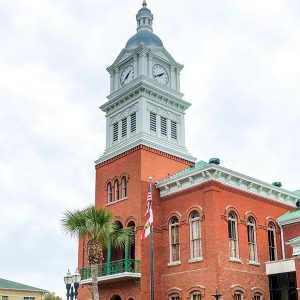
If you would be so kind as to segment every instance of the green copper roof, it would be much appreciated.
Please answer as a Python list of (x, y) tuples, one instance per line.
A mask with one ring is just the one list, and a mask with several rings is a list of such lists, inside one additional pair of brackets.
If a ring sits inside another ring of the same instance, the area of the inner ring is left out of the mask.
[(280, 222), (281, 221), (291, 220), (296, 218), (300, 218), (300, 209), (295, 209), (297, 210), (290, 211), (279, 217), (279, 218), (276, 220)]
[(170, 176), (171, 177), (168, 177), (173, 179), (185, 174), (186, 173), (190, 172), (191, 171), (205, 167), (209, 165), (207, 162), (203, 161), (198, 161), (200, 162), (196, 162), (194, 166), (191, 166), (185, 169), (184, 169), (181, 171)]
[(0, 278), (0, 289), (18, 290), (29, 291), (44, 292), (48, 292), (45, 290), (41, 289), (30, 286), (15, 282)]
[(298, 237), (297, 237), (288, 241), (288, 243), (292, 244), (297, 243), (299, 243), (300, 241), (300, 236)]

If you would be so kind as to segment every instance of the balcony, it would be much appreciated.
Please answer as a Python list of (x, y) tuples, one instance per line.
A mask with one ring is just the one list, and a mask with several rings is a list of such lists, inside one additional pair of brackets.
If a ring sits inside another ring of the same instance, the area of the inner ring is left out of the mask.
[[(125, 259), (119, 260), (101, 264), (103, 265), (97, 265), (97, 271), (98, 283), (102, 283), (113, 282), (130, 279), (138, 279), (141, 277), (140, 268), (140, 261), (133, 259)], [(80, 270), (81, 278), (81, 284), (88, 284), (92, 282), (91, 268), (87, 267)]]

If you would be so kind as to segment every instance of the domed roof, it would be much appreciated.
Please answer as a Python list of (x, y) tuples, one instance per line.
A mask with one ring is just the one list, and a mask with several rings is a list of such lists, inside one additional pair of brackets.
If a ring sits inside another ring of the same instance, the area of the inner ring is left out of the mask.
[(143, 43), (145, 46), (150, 47), (163, 47), (163, 44), (161, 40), (158, 36), (154, 34), (150, 31), (146, 30), (143, 30), (139, 31), (134, 35), (130, 38), (126, 44), (125, 48), (127, 49), (131, 49), (135, 48), (141, 44)]

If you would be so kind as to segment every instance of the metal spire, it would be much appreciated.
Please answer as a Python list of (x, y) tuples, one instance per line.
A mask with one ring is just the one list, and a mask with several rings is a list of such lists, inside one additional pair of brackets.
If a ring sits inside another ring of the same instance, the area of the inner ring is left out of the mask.
[(142, 3), (143, 7), (145, 7), (147, 6), (146, 0), (143, 0), (143, 5)]

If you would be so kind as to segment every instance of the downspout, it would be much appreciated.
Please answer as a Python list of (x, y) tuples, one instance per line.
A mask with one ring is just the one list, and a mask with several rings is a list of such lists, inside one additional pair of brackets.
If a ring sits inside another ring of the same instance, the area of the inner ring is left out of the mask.
[(279, 221), (278, 223), (280, 228), (281, 236), (281, 241), (282, 257), (284, 261), (285, 258), (285, 252), (284, 243), (283, 228), (281, 224), (280, 223)]

